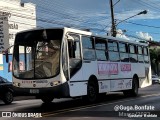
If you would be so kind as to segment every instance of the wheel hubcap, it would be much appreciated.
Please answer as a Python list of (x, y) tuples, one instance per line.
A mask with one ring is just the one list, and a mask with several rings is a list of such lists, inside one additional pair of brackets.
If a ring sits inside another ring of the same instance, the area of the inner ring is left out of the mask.
[(96, 97), (96, 93), (94, 88), (95, 87), (91, 86), (89, 88), (89, 97), (92, 98), (92, 99)]

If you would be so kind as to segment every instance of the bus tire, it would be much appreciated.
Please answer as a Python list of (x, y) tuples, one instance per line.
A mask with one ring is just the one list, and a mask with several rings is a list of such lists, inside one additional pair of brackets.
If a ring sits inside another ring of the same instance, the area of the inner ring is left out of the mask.
[(97, 85), (95, 81), (90, 81), (88, 82), (87, 91), (87, 96), (86, 97), (88, 102), (93, 103), (97, 101), (98, 97), (98, 89)]
[(41, 100), (45, 103), (51, 103), (53, 101), (54, 97), (50, 96), (41, 96)]
[(126, 96), (136, 97), (138, 94), (138, 87), (139, 89), (138, 78), (136, 77), (134, 77), (132, 83), (132, 89), (123, 91), (123, 94)]

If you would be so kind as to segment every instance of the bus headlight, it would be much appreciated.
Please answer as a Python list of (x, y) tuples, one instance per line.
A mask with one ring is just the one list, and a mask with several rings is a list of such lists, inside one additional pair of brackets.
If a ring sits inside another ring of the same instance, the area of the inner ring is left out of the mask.
[(52, 86), (56, 86), (60, 84), (60, 81), (52, 81), (54, 82), (50, 82), (51, 87)]
[(50, 82), (50, 85), (53, 86), (53, 82)]
[(18, 87), (20, 87), (20, 85), (22, 84), (18, 83)]
[(20, 87), (21, 84), (19, 83), (13, 82), (13, 86)]

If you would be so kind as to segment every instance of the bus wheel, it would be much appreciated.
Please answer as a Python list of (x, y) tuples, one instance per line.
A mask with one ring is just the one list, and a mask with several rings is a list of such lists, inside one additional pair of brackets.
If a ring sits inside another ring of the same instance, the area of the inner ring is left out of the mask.
[(138, 79), (135, 77), (134, 76), (132, 83), (132, 89), (123, 91), (123, 92), (125, 96), (129, 96), (136, 97), (138, 95), (138, 91), (139, 85), (138, 87), (139, 83), (138, 85)]
[(91, 102), (92, 103), (96, 101), (98, 96), (98, 89), (96, 83), (94, 81), (90, 81), (88, 82), (87, 91), (87, 98), (88, 102)]
[(50, 96), (41, 96), (41, 100), (45, 103), (51, 103), (53, 101), (54, 97)]

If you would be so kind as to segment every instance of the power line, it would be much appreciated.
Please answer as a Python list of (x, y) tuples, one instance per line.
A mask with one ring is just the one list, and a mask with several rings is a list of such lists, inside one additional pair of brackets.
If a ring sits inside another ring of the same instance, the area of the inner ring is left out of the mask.
[(129, 23), (136, 25), (147, 27), (156, 28), (157, 29), (158, 28), (159, 30), (160, 26), (154, 26), (142, 24), (132, 22), (126, 21), (124, 22)]
[[(20, 14), (17, 12), (12, 13), (13, 16), (21, 17), (21, 18), (32, 19), (32, 20), (35, 20), (33, 16), (27, 15), (27, 16), (23, 14)], [(83, 23), (86, 23), (91, 25), (99, 25), (97, 23), (89, 23), (89, 22), (81, 21), (79, 20), (79, 22), (83, 22)], [(46, 19), (46, 21), (56, 21), (52, 19)], [(42, 19), (42, 18), (39, 17), (37, 18), (37, 21), (39, 21), (39, 19)], [(7, 11), (7, 10), (4, 9), (1, 7), (2, 10)], [(44, 22), (44, 18), (43, 18), (43, 22)], [(51, 14), (49, 14), (51, 16)], [(18, 11), (18, 10), (17, 10)], [(15, 13), (15, 14), (14, 13)], [(41, 21), (41, 20), (40, 21)], [(51, 23), (51, 22), (50, 22)], [(52, 23), (53, 23), (53, 22)], [(64, 22), (63, 22), (64, 23)], [(55, 24), (55, 23), (54, 23)], [(102, 27), (102, 26), (101, 27)]]
[(150, 6), (150, 8), (155, 9), (159, 11), (160, 11), (159, 6), (158, 8), (156, 4), (156, 6), (152, 4), (149, 4), (148, 2), (140, 0), (140, 2), (144, 3), (146, 5)]
[[(159, 35), (157, 34), (160, 34), (160, 33), (152, 32), (144, 32), (143, 30), (143, 33), (155, 34)], [(136, 32), (134, 33), (138, 32), (136, 31), (125, 29), (127, 33), (128, 32), (133, 32), (131, 33)], [(124, 28), (120, 28), (118, 29), (122, 29)]]
[[(63, 19), (69, 19), (69, 20), (73, 20), (74, 19), (74, 21), (79, 21), (80, 22), (86, 23), (91, 25), (96, 25), (97, 26), (97, 25), (101, 25), (102, 28), (102, 25), (101, 24), (97, 24), (97, 23), (91, 23), (86, 21), (81, 20), (78, 18), (78, 19), (75, 17), (73, 18), (73, 16), (72, 17), (67, 15), (59, 12), (57, 13), (57, 11), (54, 11), (54, 12), (50, 12), (53, 11), (53, 9), (52, 10), (51, 9), (46, 10), (46, 8), (44, 8), (40, 6), (38, 8), (40, 8), (40, 11), (39, 12), (41, 12), (41, 13), (43, 12), (43, 13), (45, 13), (45, 15), (48, 15), (53, 17), (54, 15), (57, 15), (57, 16), (61, 15), (61, 19), (63, 17)], [(60, 6), (61, 7), (61, 9), (64, 9), (64, 6), (62, 7), (62, 6)], [(10, 2), (7, 2), (11, 4)], [(48, 14), (48, 13), (51, 13), (51, 14)], [(49, 4), (49, 3), (46, 3)], [(16, 5), (17, 5), (17, 4)], [(57, 5), (58, 6), (58, 5)], [(47, 13), (47, 14), (46, 14)], [(47, 20), (48, 20), (48, 19)], [(50, 19), (51, 20), (51, 19)]]
[(141, 40), (147, 41), (146, 40), (148, 39), (144, 39), (133, 35), (127, 34), (125, 34), (126, 36), (134, 38)]
[[(63, 19), (73, 20), (75, 22), (82, 22), (88, 24), (88, 29), (90, 25), (90, 29), (105, 33), (104, 29), (106, 29), (109, 25), (110, 23), (105, 27), (102, 29), (99, 28), (103, 24), (99, 24), (95, 22), (96, 23), (91, 23), (87, 21), (83, 20), (85, 19), (80, 19), (74, 16), (72, 16), (75, 15), (75, 12), (71, 11), (75, 9), (72, 9), (68, 10), (73, 12), (70, 13), (73, 14), (74, 15), (66, 15), (65, 13), (62, 13), (58, 11), (55, 11), (52, 9), (41, 7), (43, 6), (42, 4), (38, 6), (40, 9), (40, 11), (38, 12), (45, 13), (43, 14), (49, 17), (52, 16), (59, 17)], [(75, 27), (75, 26), (78, 27), (87, 27), (83, 25), (76, 25), (75, 23), (67, 21), (61, 21), (53, 20), (53, 18), (44, 18), (44, 15), (43, 17), (39, 17), (36, 19), (38, 23), (39, 22), (47, 23), (51, 24), (56, 25), (54, 24), (59, 25), (61, 25)], [(62, 6), (61, 4), (57, 4), (57, 1), (56, 3), (55, 1), (56, 5), (54, 6), (57, 6), (66, 12), (68, 8), (72, 8), (70, 7)], [(28, 19), (32, 19), (30, 18), (32, 16), (26, 16), (22, 14), (19, 14), (15, 13), (12, 15)], [(155, 26), (145, 25), (131, 22), (127, 22), (129, 23), (142, 26), (157, 28), (160, 28), (160, 27)], [(46, 6), (50, 4), (51, 3), (46, 3)], [(98, 27), (97, 26), (97, 25), (101, 25)], [(88, 15), (90, 14), (86, 14), (84, 15)], [(147, 4), (146, 6), (148, 6)], [(33, 19), (35, 18), (31, 18)], [(40, 27), (42, 27), (41, 25)], [(96, 26), (97, 28), (95, 28)]]
[(74, 26), (76, 25), (69, 23), (71, 24), (67, 23), (67, 24), (64, 22), (57, 21), (55, 20), (49, 19), (39, 18), (41, 17), (37, 18), (36, 18), (32, 16), (28, 16), (20, 14), (19, 14), (15, 12), (15, 15), (13, 12), (12, 15), (15, 16), (23, 18), (32, 20), (36, 20), (42, 22), (48, 23), (61, 25), (70, 26)]
[(144, 7), (144, 6), (148, 9), (149, 8), (153, 10), (160, 11), (160, 9), (155, 6), (152, 5), (140, 0), (135, 0)]

